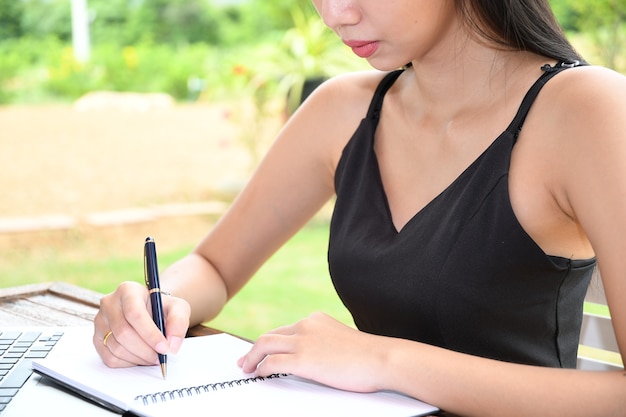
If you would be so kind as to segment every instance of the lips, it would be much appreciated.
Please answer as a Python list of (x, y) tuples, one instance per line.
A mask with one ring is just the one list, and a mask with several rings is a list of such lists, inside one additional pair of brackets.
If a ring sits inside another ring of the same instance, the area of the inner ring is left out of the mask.
[(353, 52), (358, 56), (362, 58), (367, 58), (373, 55), (377, 50), (379, 46), (379, 41), (360, 41), (352, 40), (350, 41), (344, 41), (345, 44), (352, 49)]

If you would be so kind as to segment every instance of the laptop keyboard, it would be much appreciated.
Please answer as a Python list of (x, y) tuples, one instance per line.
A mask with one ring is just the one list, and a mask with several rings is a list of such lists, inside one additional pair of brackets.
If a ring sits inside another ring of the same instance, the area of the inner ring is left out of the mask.
[(32, 374), (32, 359), (36, 359), (45, 358), (62, 336), (63, 332), (56, 331), (44, 332), (18, 332), (12, 331), (4, 332), (0, 329), (0, 415), (7, 405)]

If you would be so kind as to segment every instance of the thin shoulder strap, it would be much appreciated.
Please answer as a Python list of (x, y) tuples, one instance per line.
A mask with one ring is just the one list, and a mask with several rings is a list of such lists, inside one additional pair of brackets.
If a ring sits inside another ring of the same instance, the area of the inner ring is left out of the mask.
[(400, 69), (388, 73), (381, 81), (377, 87), (369, 107), (367, 115), (367, 118), (372, 119), (379, 119), (383, 103), (385, 94), (404, 70)]
[(567, 69), (583, 65), (578, 61), (562, 61), (553, 66), (546, 64), (541, 68), (544, 72), (540, 78), (534, 83), (525, 96), (515, 117), (506, 130), (507, 131), (513, 134), (516, 139), (519, 135), (528, 114), (533, 104), (539, 93), (549, 80), (559, 73)]

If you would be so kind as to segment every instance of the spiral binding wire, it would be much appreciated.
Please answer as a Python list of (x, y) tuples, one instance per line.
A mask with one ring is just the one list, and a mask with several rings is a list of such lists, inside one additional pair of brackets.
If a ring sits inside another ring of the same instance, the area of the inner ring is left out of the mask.
[(274, 379), (287, 376), (287, 374), (278, 373), (263, 377), (253, 377), (229, 381), (201, 385), (171, 390), (136, 396), (134, 401), (142, 401), (144, 405), (155, 404), (168, 401), (207, 393), (220, 390), (262, 381), (269, 379)]

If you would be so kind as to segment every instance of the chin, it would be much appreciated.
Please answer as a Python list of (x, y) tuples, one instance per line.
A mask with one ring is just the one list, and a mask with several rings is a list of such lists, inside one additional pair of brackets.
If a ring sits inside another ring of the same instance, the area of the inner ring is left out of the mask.
[(403, 62), (393, 62), (378, 60), (378, 61), (374, 58), (368, 60), (369, 65), (373, 67), (374, 69), (385, 72), (396, 70), (402, 68), (406, 67), (411, 63)]

